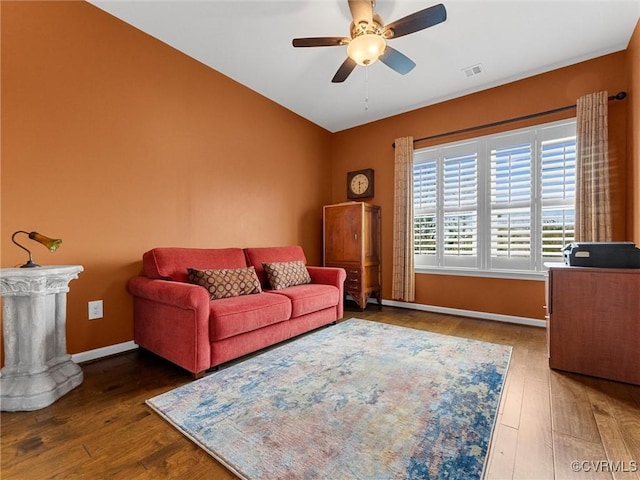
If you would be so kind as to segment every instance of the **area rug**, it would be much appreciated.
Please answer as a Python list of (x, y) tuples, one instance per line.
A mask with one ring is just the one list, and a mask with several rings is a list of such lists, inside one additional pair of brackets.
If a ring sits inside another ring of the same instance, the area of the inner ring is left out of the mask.
[(147, 404), (193, 441), (242, 479), (337, 479), (478, 479), (482, 476), (512, 347), (449, 336), (358, 319), (350, 319), (295, 340), (149, 400)]

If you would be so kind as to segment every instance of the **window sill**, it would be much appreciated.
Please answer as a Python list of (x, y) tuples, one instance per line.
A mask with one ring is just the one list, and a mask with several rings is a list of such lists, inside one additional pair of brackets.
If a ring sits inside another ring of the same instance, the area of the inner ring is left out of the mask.
[(441, 275), (475, 277), (494, 278), (501, 278), (519, 280), (545, 281), (545, 272), (519, 271), (495, 270), (490, 271), (461, 268), (438, 268), (423, 266), (415, 266), (415, 274)]

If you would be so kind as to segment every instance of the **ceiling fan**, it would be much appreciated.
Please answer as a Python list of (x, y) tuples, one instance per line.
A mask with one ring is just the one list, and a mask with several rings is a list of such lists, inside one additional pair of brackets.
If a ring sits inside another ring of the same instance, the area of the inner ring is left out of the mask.
[(374, 12), (375, 0), (347, 0), (353, 20), (350, 26), (351, 37), (321, 37), (297, 38), (292, 40), (293, 47), (347, 46), (347, 57), (333, 77), (332, 82), (337, 83), (344, 82), (357, 65), (370, 65), (379, 59), (385, 64), (397, 72), (404, 75), (415, 67), (415, 63), (405, 55), (389, 46), (386, 41), (425, 29), (445, 21), (447, 17), (446, 9), (442, 3), (416, 12), (386, 25), (378, 14)]

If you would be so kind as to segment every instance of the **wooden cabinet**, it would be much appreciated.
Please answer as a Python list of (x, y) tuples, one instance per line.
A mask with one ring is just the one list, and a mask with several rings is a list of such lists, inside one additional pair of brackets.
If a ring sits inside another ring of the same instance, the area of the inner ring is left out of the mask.
[(552, 368), (640, 385), (640, 269), (620, 269), (572, 267), (561, 264), (546, 264), (548, 271), (546, 288), (547, 304), (547, 325), (549, 357), (549, 364)]
[(381, 230), (380, 207), (363, 202), (349, 202), (340, 204), (324, 206), (323, 211), (323, 230), (324, 266), (339, 267), (346, 269), (345, 291), (353, 298), (361, 309), (365, 308), (369, 297), (373, 295), (381, 302), (381, 275), (380, 260)]

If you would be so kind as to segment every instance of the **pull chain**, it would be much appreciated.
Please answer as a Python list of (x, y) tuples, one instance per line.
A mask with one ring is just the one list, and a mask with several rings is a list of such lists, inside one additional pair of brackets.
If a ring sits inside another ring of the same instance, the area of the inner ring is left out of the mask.
[(369, 95), (368, 78), (369, 68), (367, 65), (365, 68), (365, 98), (364, 105), (365, 111), (368, 111), (369, 107), (368, 100), (369, 102)]

